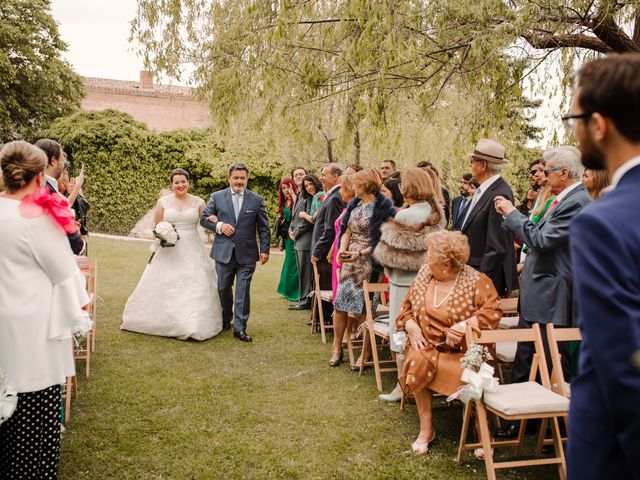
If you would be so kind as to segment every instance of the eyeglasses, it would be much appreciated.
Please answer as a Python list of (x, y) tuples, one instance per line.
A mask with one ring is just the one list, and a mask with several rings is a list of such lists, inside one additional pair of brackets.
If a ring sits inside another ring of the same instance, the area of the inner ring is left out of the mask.
[(529, 176), (534, 176), (540, 171), (536, 169), (537, 170), (532, 170), (529, 172)]
[(546, 175), (550, 172), (561, 170), (562, 169), (558, 167), (554, 167), (552, 168), (547, 168), (543, 170), (544, 174)]
[(571, 130), (575, 128), (577, 118), (578, 119), (586, 119), (590, 117), (595, 112), (584, 112), (586, 113), (576, 114), (575, 115), (569, 114), (562, 116), (561, 119), (565, 128)]

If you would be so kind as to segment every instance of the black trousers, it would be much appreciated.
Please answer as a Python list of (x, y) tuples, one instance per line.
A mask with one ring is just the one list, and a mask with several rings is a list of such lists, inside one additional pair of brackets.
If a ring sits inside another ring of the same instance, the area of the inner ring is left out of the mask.
[[(535, 348), (533, 342), (519, 342), (512, 370), (511, 381), (513, 383), (528, 382)], [(570, 381), (571, 377), (568, 347), (568, 342), (559, 342), (558, 345), (562, 360), (562, 368), (565, 381)], [(539, 324), (541, 333), (542, 341), (544, 347), (547, 366), (550, 375), (552, 368), (552, 363), (545, 324)], [(532, 328), (533, 322), (529, 322), (520, 317), (518, 325), (518, 328)], [(563, 328), (557, 326), (554, 328)]]

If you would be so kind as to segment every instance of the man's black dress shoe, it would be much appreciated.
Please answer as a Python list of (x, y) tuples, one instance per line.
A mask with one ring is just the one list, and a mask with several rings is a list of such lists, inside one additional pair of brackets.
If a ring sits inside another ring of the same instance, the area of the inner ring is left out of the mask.
[(501, 439), (511, 439), (517, 437), (519, 430), (519, 423), (513, 422), (509, 422), (501, 429), (496, 430), (494, 434), (495, 437)]
[(225, 324), (223, 323), (222, 331), (225, 331), (230, 329), (230, 323)]
[(244, 342), (252, 342), (252, 339), (244, 330), (239, 332), (235, 331), (234, 332), (234, 337)]
[(311, 302), (307, 301), (303, 301), (296, 304), (291, 305), (287, 308), (290, 310), (307, 310), (311, 308)]

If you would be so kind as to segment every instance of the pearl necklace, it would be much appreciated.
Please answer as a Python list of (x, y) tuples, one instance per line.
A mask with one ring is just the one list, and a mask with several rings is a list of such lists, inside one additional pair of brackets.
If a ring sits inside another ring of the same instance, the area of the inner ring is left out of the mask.
[(448, 298), (449, 298), (453, 291), (459, 274), (455, 277), (452, 287), (445, 296), (440, 302), (437, 302), (438, 285), (438, 281), (436, 279), (435, 282), (435, 286), (433, 298), (433, 307), (436, 309), (440, 308)]

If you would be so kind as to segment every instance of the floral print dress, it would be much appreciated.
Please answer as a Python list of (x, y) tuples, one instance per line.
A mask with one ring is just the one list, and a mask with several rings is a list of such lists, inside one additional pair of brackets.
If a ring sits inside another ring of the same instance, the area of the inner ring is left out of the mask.
[[(363, 281), (370, 280), (373, 270), (371, 255), (357, 257), (355, 261), (342, 264), (334, 306), (336, 310), (359, 315), (364, 312), (364, 304)], [(348, 246), (348, 251), (355, 252), (368, 248), (371, 244), (369, 233), (369, 227), (373, 215), (375, 201), (367, 204), (360, 203), (351, 213), (348, 225), (351, 232), (350, 242)]]

